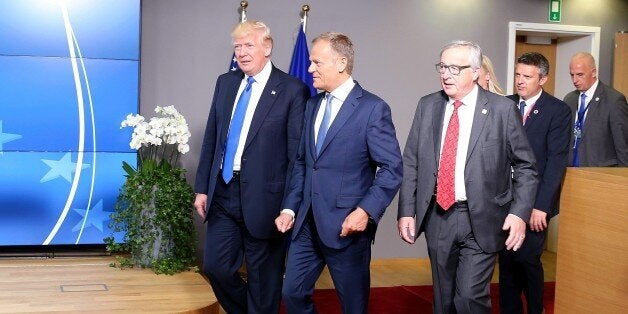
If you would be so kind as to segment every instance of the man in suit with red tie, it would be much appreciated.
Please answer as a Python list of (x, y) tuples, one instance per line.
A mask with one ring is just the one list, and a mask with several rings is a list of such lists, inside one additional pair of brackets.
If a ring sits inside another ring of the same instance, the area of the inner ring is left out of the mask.
[(431, 265), (434, 291), (433, 313), (491, 313), (489, 286), (498, 252), (504, 248), (517, 251), (524, 242), (526, 223), (529, 219), (538, 183), (533, 152), (526, 137), (516, 105), (509, 99), (483, 90), (476, 84), (482, 62), (481, 49), (476, 43), (457, 41), (447, 45), (441, 50), (440, 61), (436, 65), (443, 90), (423, 97), (419, 101), (403, 155), (404, 175), (399, 198), (398, 227), (400, 237), (411, 245), (421, 233), (425, 232)]
[(581, 52), (573, 56), (570, 63), (570, 74), (576, 90), (569, 93), (565, 96), (564, 100), (570, 107), (575, 118), (574, 123), (572, 141), (570, 147), (569, 165), (576, 167), (628, 167), (628, 106), (625, 95), (598, 80), (597, 75), (597, 70), (593, 56), (589, 53)]
[(370, 283), (370, 273), (371, 243), (374, 239), (376, 226), (398, 190), (402, 175), (402, 161), (389, 106), (381, 99), (365, 90), (351, 77), (354, 53), (352, 42), (346, 35), (338, 33), (325, 33), (314, 39), (310, 57), (311, 63), (309, 70), (313, 75), (314, 87), (324, 91), (308, 100), (305, 115), (305, 126), (288, 193), (284, 201), (284, 211), (275, 219), (278, 231), (285, 232), (293, 227), (293, 237), (288, 254), (283, 291), (283, 299), (288, 313), (315, 313), (316, 309), (311, 299), (316, 281), (326, 263), (342, 305), (342, 313), (367, 313)]
[[(217, 81), (205, 132), (195, 185), (196, 199), (194, 205), (199, 215), (207, 221), (203, 268), (203, 273), (208, 277), (218, 301), (227, 313), (275, 313), (279, 311), (286, 245), (286, 237), (276, 230), (274, 220), (280, 210), (288, 174), (294, 163), (301, 133), (305, 103), (310, 93), (308, 88), (302, 82), (274, 67), (271, 62), (272, 40), (268, 27), (262, 22), (249, 20), (236, 26), (232, 34), (235, 56), (240, 69), (221, 75)], [(240, 276), (238, 272), (245, 259), (247, 278), (246, 283)]]
[(526, 232), (526, 239), (520, 249), (516, 251), (502, 250), (499, 256), (500, 298), (500, 312), (510, 314), (524, 313), (520, 295), (525, 294), (528, 313), (543, 313), (543, 293), (544, 277), (541, 257), (544, 247), (549, 220), (558, 213), (561, 184), (567, 164), (571, 131), (571, 111), (567, 104), (545, 92), (542, 87), (547, 82), (549, 71), (549, 62), (541, 53), (529, 52), (518, 57), (515, 72), (516, 95), (506, 96), (518, 104), (527, 137), (534, 152), (540, 181), (531, 215)]

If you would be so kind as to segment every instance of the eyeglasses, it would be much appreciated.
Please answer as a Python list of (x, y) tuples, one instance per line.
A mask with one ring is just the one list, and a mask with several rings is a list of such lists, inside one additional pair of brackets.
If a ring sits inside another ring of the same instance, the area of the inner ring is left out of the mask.
[(451, 74), (454, 75), (459, 75), (461, 71), (472, 66), (468, 65), (464, 66), (454, 65), (447, 65), (440, 63), (436, 64), (435, 63), (436, 71), (439, 73), (444, 74), (446, 69), (448, 69)]

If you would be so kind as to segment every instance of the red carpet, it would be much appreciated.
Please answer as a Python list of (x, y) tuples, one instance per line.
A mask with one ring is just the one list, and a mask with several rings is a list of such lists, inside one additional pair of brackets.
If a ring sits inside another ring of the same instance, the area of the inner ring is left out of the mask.
[[(396, 314), (413, 313), (431, 313), (432, 309), (431, 303), (433, 295), (432, 286), (399, 286), (397, 287), (389, 287), (371, 288), (371, 292), (369, 304), (369, 313), (385, 314), (386, 313)], [(321, 289), (315, 291), (313, 298), (319, 313), (332, 314), (341, 313), (339, 301), (334, 289)], [(545, 282), (544, 305), (546, 314), (554, 314), (554, 298), (555, 282)], [(491, 296), (493, 308), (493, 313), (499, 313), (499, 290), (497, 284), (491, 284)], [(283, 307), (279, 313), (285, 313)]]

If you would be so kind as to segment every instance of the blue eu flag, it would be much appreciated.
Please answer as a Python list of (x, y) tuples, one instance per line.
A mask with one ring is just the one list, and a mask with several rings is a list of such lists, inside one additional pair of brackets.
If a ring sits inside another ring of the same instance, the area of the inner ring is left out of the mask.
[(236, 58), (235, 53), (233, 53), (231, 61), (229, 67), (229, 71), (235, 71), (239, 69), (239, 67), (237, 63), (237, 59)]
[(308, 49), (306, 36), (303, 30), (303, 27), (299, 27), (299, 33), (295, 45), (289, 70), (289, 74), (296, 77), (300, 79), (309, 87), (312, 96), (316, 94), (317, 90), (313, 86), (313, 81), (312, 74), (307, 71), (309, 64), (309, 53)]

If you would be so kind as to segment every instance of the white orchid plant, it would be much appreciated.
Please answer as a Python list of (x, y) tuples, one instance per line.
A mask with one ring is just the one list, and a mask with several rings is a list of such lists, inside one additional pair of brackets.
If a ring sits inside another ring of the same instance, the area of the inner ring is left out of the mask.
[(116, 203), (115, 212), (111, 214), (110, 228), (116, 232), (124, 232), (124, 240), (118, 244), (113, 236), (106, 238), (107, 250), (112, 253), (129, 252), (131, 257), (117, 256), (117, 266), (124, 267), (132, 266), (151, 267), (158, 273), (173, 274), (193, 267), (196, 257), (196, 232), (194, 228), (192, 213), (194, 194), (185, 177), (185, 169), (176, 166), (179, 156), (189, 151), (188, 141), (191, 134), (185, 119), (173, 106), (161, 107), (157, 106), (155, 110), (157, 115), (148, 121), (142, 116), (129, 114), (121, 124), (121, 128), (132, 127), (133, 132), (129, 147), (138, 151), (139, 160), (137, 170), (124, 161), (122, 166), (127, 174)]
[[(130, 144), (130, 148), (138, 150), (139, 158), (139, 165), (140, 169), (145, 166), (149, 168), (166, 163), (172, 167), (176, 164), (180, 155), (189, 152), (189, 146), (188, 141), (191, 134), (185, 118), (172, 105), (164, 107), (157, 106), (154, 111), (159, 115), (151, 118), (148, 122), (142, 115), (136, 114), (137, 115), (129, 114), (121, 124), (121, 128), (128, 127), (133, 127), (133, 132)], [(129, 173), (128, 164), (123, 166)]]

